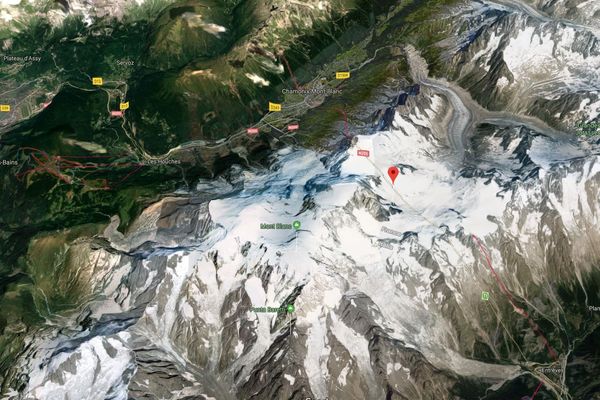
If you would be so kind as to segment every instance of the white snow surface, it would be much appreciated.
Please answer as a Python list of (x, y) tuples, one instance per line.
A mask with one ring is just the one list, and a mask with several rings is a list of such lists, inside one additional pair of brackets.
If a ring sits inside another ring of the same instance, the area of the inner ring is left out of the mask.
[[(32, 376), (27, 393), (35, 399), (57, 400), (80, 399), (106, 399), (110, 393), (115, 394), (112, 398), (116, 400), (127, 400), (126, 384), (122, 379), (123, 374), (127, 367), (133, 364), (133, 352), (127, 348), (118, 337), (96, 337), (84, 343), (71, 353), (62, 353), (54, 357), (51, 362), (40, 371)], [(48, 377), (59, 369), (64, 384), (58, 384)], [(63, 363), (72, 361), (74, 365), (74, 373), (66, 372)], [(115, 353), (114, 357), (109, 354), (107, 347)]]

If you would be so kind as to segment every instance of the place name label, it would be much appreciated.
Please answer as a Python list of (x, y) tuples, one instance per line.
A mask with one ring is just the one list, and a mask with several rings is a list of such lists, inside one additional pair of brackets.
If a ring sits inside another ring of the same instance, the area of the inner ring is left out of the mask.
[(3, 166), (17, 166), (18, 164), (19, 163), (15, 160), (7, 160), (3, 159), (1, 160), (0, 161), (0, 165)]
[(2, 58), (4, 62), (37, 62), (41, 61), (41, 57), (39, 56), (30, 56), (32, 55), (24, 56), (11, 56), (4, 55)]
[(558, 375), (562, 374), (562, 370), (559, 368), (541, 368), (540, 371), (545, 374), (553, 374)]
[(595, 136), (600, 135), (600, 122), (581, 122), (576, 125), (576, 129), (578, 130), (578, 134), (588, 136)]
[(273, 230), (277, 230), (282, 229), (280, 230), (288, 229), (292, 229), (292, 224), (284, 223), (276, 223), (272, 224), (262, 223), (260, 225), (260, 229)]
[(392, 245), (390, 243), (383, 241), (378, 241), (377, 244), (378, 247), (383, 248), (390, 250), (392, 250), (394, 249)]
[(253, 307), (252, 306), (251, 311), (258, 313), (273, 313), (286, 312), (288, 311), (286, 307)]
[(182, 163), (181, 160), (175, 159), (152, 159), (148, 160), (145, 160), (140, 162), (139, 164), (144, 166), (161, 165), (179, 165)]
[(132, 66), (136, 63), (134, 61), (130, 60), (117, 60), (116, 63), (117, 65), (122, 66)]
[(298, 89), (282, 89), (282, 94), (297, 94), (306, 95), (310, 94), (321, 95), (333, 95), (342, 93), (342, 89), (324, 88), (310, 88), (306, 89), (300, 88)]
[(600, 311), (600, 306), (594, 306), (590, 305), (589, 307), (588, 305), (589, 311), (596, 311), (594, 312)]
[(402, 237), (404, 236), (403, 233), (397, 231), (384, 227), (382, 227), (381, 230), (381, 232), (397, 236)]

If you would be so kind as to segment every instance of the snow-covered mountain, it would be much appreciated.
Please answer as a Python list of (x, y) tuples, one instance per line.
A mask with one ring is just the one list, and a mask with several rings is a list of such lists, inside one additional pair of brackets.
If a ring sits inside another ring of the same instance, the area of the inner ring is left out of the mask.
[(579, 1), (557, 0), (528, 0), (527, 2), (534, 6), (538, 11), (554, 18), (570, 21), (584, 25), (600, 28), (600, 3), (593, 0)]
[[(483, 126), (469, 141), (468, 153), (477, 153), (477, 161), (458, 169), (452, 151), (439, 128), (454, 110), (442, 92), (424, 86), (414, 109), (396, 113), (391, 129), (356, 137), (351, 146), (330, 156), (292, 147), (278, 151), (269, 170), (234, 168), (226, 179), (201, 183), (196, 192), (164, 200), (146, 209), (125, 237), (115, 230), (118, 220), (106, 229), (103, 240), (89, 241), (85, 255), (102, 267), (91, 276), (94, 291), (102, 294), (80, 311), (70, 328), (58, 328), (38, 334), (17, 367), (29, 378), (20, 397), (28, 399), (101, 398), (287, 399), (323, 398), (342, 399), (426, 399), (477, 398), (487, 389), (498, 390), (549, 365), (564, 373), (573, 341), (587, 336), (573, 331), (573, 316), (560, 307), (572, 293), (588, 290), (598, 258), (600, 161), (590, 147), (570, 145), (523, 127)], [(555, 363), (522, 311), (513, 307), (500, 286), (504, 285), (533, 319), (558, 355)], [(289, 224), (300, 220), (301, 228), (261, 229), (261, 224)], [(401, 173), (393, 185), (385, 173), (391, 164), (400, 166)], [(598, 293), (588, 293), (579, 314), (598, 301)], [(548, 392), (560, 395), (556, 377), (549, 377)], [(262, 307), (282, 308), (269, 313), (255, 311)], [(490, 302), (481, 301), (481, 292), (490, 292)], [(486, 262), (487, 251), (499, 281)], [(369, 150), (369, 157), (357, 156), (357, 150)]]
[[(47, 327), (30, 335), (27, 348), (15, 363), (6, 399), (488, 399), (524, 398), (541, 389), (537, 399), (596, 399), (599, 392), (597, 350), (600, 298), (598, 264), (600, 260), (600, 159), (597, 140), (566, 135), (558, 127), (599, 120), (599, 41), (593, 30), (578, 26), (591, 19), (547, 21), (510, 4), (472, 3), (459, 7), (453, 16), (463, 22), (452, 45), (444, 42), (455, 82), (429, 75), (417, 50), (408, 45), (396, 54), (406, 60), (418, 89), (407, 104), (380, 104), (384, 121), (369, 133), (355, 136), (351, 143), (328, 154), (290, 146), (273, 153), (269, 168), (234, 166), (220, 178), (200, 182), (195, 190), (164, 199), (147, 208), (124, 235), (117, 230), (120, 221), (115, 216), (102, 235), (76, 243), (83, 266), (78, 278), (89, 287), (90, 299), (68, 317), (48, 321)], [(387, 174), (390, 165), (401, 171), (393, 184)]]
[(453, 77), (486, 107), (537, 116), (557, 127), (575, 132), (578, 124), (597, 120), (600, 114), (600, 29), (592, 25), (582, 25), (566, 20), (548, 18), (522, 3), (509, 1), (501, 2), (473, 2), (461, 9), (459, 20), (465, 21), (457, 26), (457, 37), (448, 50), (452, 58)]

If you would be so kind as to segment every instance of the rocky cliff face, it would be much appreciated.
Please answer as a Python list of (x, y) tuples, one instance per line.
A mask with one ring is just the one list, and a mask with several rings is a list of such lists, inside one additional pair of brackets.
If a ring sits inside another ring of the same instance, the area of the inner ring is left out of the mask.
[(597, 27), (578, 24), (567, 20), (552, 19), (539, 14), (535, 10), (516, 2), (482, 3), (475, 2), (463, 10), (459, 18), (464, 24), (457, 24), (457, 39), (449, 49), (452, 59), (451, 74), (485, 107), (536, 116), (563, 130), (576, 132), (578, 124), (596, 120), (600, 114), (599, 79), (598, 72), (600, 65), (600, 44)]
[(554, 18), (566, 20), (598, 28), (600, 28), (600, 24), (599, 20), (600, 14), (600, 4), (594, 1), (574, 1), (552, 0), (530, 0), (526, 1), (541, 12)]

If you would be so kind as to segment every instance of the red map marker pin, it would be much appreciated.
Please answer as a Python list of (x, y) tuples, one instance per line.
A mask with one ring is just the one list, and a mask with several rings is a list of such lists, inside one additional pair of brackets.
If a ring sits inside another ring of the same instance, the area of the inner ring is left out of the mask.
[(393, 184), (399, 173), (398, 167), (392, 166), (388, 168), (388, 174), (391, 179), (392, 183)]

